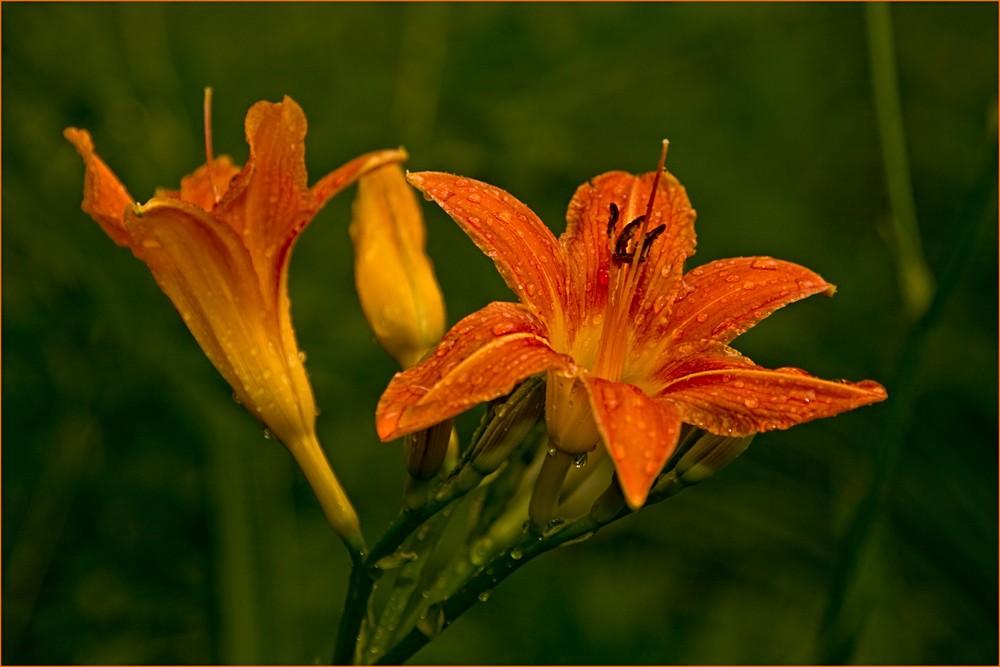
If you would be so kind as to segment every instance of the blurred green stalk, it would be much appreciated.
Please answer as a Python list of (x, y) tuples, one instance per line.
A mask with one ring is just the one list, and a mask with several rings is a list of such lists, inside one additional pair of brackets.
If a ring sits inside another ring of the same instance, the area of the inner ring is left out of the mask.
[(864, 7), (868, 41), (874, 97), (890, 211), (889, 242), (894, 254), (904, 310), (910, 321), (915, 321), (926, 311), (933, 295), (933, 279), (924, 257), (913, 196), (900, 100), (893, 34), (889, 6), (884, 3), (866, 3)]

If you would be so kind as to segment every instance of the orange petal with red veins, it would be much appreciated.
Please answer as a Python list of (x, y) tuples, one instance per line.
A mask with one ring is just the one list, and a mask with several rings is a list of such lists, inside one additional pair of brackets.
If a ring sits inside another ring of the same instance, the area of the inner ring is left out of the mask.
[(131, 247), (131, 239), (124, 225), (125, 209), (134, 201), (118, 178), (96, 154), (91, 136), (88, 131), (75, 128), (65, 128), (64, 137), (73, 144), (85, 163), (86, 170), (85, 175), (83, 210), (96, 220), (102, 228), (118, 245)]
[(813, 272), (796, 264), (765, 257), (749, 257), (715, 261), (688, 272), (683, 278), (688, 288), (677, 299), (664, 334), (674, 339), (691, 340), (706, 339), (726, 344), (781, 307), (814, 294), (825, 292), (831, 295), (835, 287)]
[(409, 173), (408, 180), (444, 209), (487, 256), (493, 259), (502, 277), (517, 296), (538, 318), (552, 326), (561, 325), (566, 299), (566, 264), (559, 245), (551, 231), (528, 207), (503, 190), (478, 181), (439, 172)]
[(627, 502), (633, 510), (644, 504), (653, 482), (676, 447), (681, 427), (681, 416), (673, 404), (649, 396), (636, 386), (606, 380), (586, 375), (584, 381), (589, 391), (595, 418), (613, 462)]
[(419, 364), (394, 376), (380, 399), (376, 412), (376, 427), (380, 438), (385, 441), (429, 427), (481, 403), (509, 393), (520, 380), (550, 369), (562, 369), (569, 373), (575, 368), (571, 358), (553, 351), (547, 341), (542, 326), (523, 305), (495, 302), (461, 320), (446, 335), (435, 351)]
[(787, 368), (772, 370), (757, 366), (742, 356), (729, 359), (717, 356), (706, 358), (693, 357), (672, 370), (673, 379), (657, 396), (677, 406), (683, 420), (715, 434), (737, 436), (778, 429), (783, 429), (819, 418), (831, 416), (866, 405), (886, 400), (886, 391), (879, 383), (868, 380), (856, 383), (845, 381), (830, 381), (814, 377), (799, 369)]

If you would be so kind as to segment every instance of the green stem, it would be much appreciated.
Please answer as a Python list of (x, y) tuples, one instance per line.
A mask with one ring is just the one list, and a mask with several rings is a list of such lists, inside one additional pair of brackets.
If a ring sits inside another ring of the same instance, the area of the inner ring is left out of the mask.
[(425, 570), (447, 525), (451, 512), (443, 511), (428, 519), (413, 537), (406, 550), (411, 553), (412, 560), (407, 560), (400, 565), (393, 583), (391, 592), (372, 636), (371, 642), (366, 646), (365, 662), (384, 654), (400, 627), (403, 620), (411, 609), (418, 606), (422, 598), (414, 596), (424, 577)]
[(338, 630), (332, 663), (336, 665), (350, 665), (356, 663), (355, 655), (362, 628), (362, 624), (367, 612), (368, 604), (375, 581), (369, 572), (362, 554), (352, 551), (352, 564), (348, 590)]
[(924, 257), (914, 202), (901, 107), (890, 11), (887, 3), (869, 3), (864, 6), (869, 48), (873, 90), (887, 189), (891, 210), (891, 239), (905, 311), (911, 321), (918, 319), (926, 310), (933, 296), (933, 279)]
[(418, 624), (391, 650), (375, 664), (401, 664), (406, 661), (478, 601), (485, 600), (493, 588), (531, 560), (555, 548), (576, 540), (585, 539), (605, 525), (629, 514), (627, 508), (617, 512), (605, 514), (595, 513), (570, 522), (543, 536), (534, 531), (525, 531), (509, 550), (504, 550), (483, 567), (453, 594), (438, 605), (432, 606), (427, 612), (424, 623)]
[(967, 202), (965, 209), (956, 213), (953, 219), (968, 221), (955, 235), (946, 263), (940, 273), (939, 285), (926, 311), (909, 329), (904, 345), (897, 359), (895, 377), (890, 386), (888, 412), (876, 453), (874, 473), (865, 494), (854, 511), (833, 569), (828, 600), (821, 620), (817, 664), (845, 664), (851, 661), (864, 621), (864, 601), (858, 601), (857, 583), (864, 554), (871, 544), (889, 492), (893, 471), (903, 451), (908, 423), (912, 414), (916, 383), (924, 348), (946, 304), (957, 288), (968, 258), (975, 248), (981, 231), (996, 219), (997, 181), (997, 162), (995, 136), (991, 136), (982, 159), (981, 176), (967, 197), (959, 199)]

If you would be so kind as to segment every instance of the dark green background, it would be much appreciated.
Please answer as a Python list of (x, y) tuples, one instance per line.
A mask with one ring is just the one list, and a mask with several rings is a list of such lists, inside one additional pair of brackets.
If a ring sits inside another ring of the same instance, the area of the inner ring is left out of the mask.
[[(452, 171), (498, 184), (531, 205), (558, 232), (574, 187), (606, 169), (654, 169), (661, 137), (672, 140), (668, 166), (684, 183), (699, 214), (699, 264), (720, 257), (765, 254), (805, 264), (839, 286), (837, 297), (794, 304), (734, 343), (762, 365), (797, 365), (823, 377), (882, 380), (891, 398), (878, 406), (758, 438), (745, 456), (709, 482), (526, 566), (415, 658), (428, 663), (794, 663), (832, 660), (871, 663), (994, 663), (997, 658), (997, 238), (996, 201), (997, 17), (996, 4), (893, 4), (895, 49), (917, 216), (928, 263), (945, 296), (917, 328), (903, 314), (894, 257), (883, 235), (889, 211), (871, 82), (863, 5), (851, 4), (332, 4), (2, 4), (3, 264), (3, 662), (10, 663), (123, 663), (312, 662), (329, 658), (349, 565), (290, 458), (238, 407), (144, 267), (80, 211), (83, 165), (60, 133), (67, 124), (90, 128), (100, 153), (141, 201), (158, 186), (174, 186), (203, 160), (201, 88), (214, 86), (215, 150), (245, 160), (242, 117), (255, 100), (294, 97), (309, 116), (308, 160), (312, 181), (360, 152), (405, 144), (412, 168)], [(393, 517), (402, 481), (400, 446), (376, 441), (371, 413), (395, 366), (369, 334), (353, 292), (349, 191), (328, 205), (302, 237), (292, 264), (293, 315), (321, 409), (319, 433), (373, 540)], [(490, 264), (443, 214), (426, 204), (430, 247), (453, 321), (509, 293)], [(823, 631), (824, 609), (843, 598), (835, 631)]]

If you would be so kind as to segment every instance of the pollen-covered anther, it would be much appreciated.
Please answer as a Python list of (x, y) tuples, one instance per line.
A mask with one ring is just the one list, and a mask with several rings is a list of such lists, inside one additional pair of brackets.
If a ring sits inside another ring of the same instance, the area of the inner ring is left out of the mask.
[(609, 240), (612, 236), (620, 214), (618, 206), (613, 201), (610, 205), (610, 213), (606, 233)]
[(657, 237), (663, 233), (666, 227), (663, 223), (649, 232), (647, 232), (644, 238), (639, 258), (639, 262), (644, 262), (647, 258), (651, 248)]
[(616, 240), (614, 249), (611, 256), (612, 261), (618, 264), (627, 263), (631, 263), (635, 254), (634, 250), (629, 251), (629, 246), (636, 231), (643, 223), (645, 216), (640, 216), (626, 225)]

